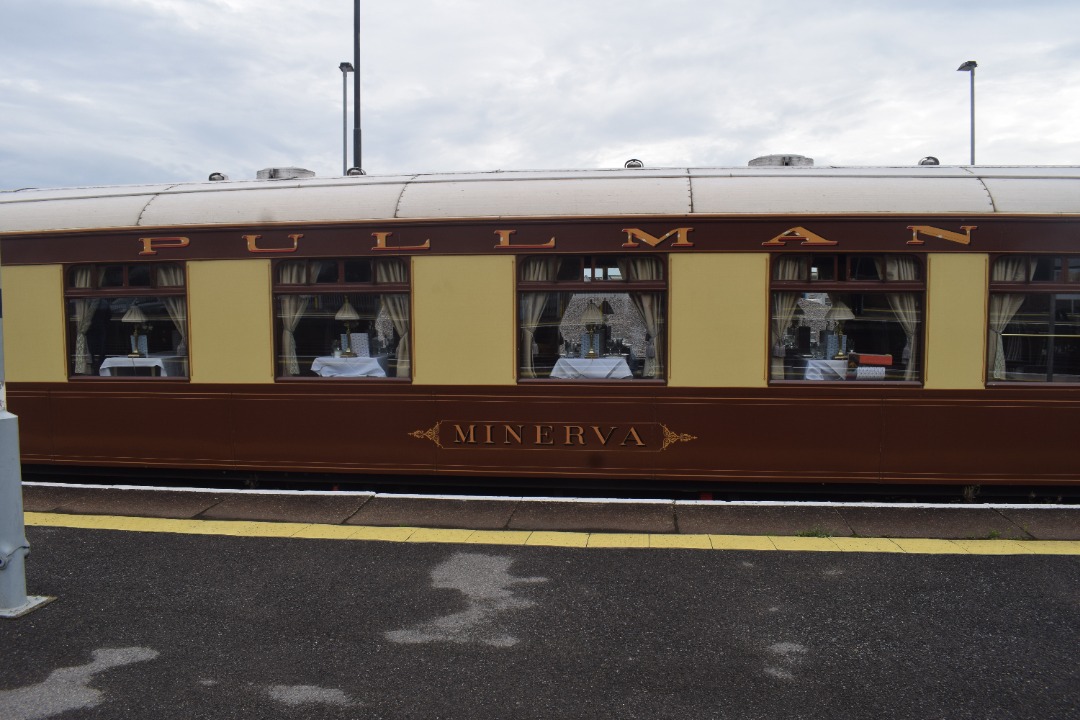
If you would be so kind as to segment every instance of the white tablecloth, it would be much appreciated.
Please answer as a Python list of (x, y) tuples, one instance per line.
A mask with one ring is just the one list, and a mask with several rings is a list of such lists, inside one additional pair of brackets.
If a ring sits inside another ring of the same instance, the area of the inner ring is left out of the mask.
[(885, 380), (886, 368), (881, 366), (860, 366), (855, 369), (855, 380)]
[(847, 360), (808, 359), (804, 375), (804, 379), (809, 380), (827, 380), (831, 381), (840, 380), (845, 380), (847, 372)]
[(620, 357), (610, 358), (560, 358), (555, 365), (551, 372), (550, 377), (568, 379), (597, 379), (606, 378), (619, 379), (632, 377), (632, 373), (626, 360)]
[(310, 369), (322, 377), (386, 377), (386, 373), (378, 358), (370, 357), (357, 357), (353, 358), (328, 356), (315, 358)]
[(166, 369), (164, 359), (160, 357), (144, 357), (136, 358), (121, 356), (116, 357), (109, 357), (105, 359), (99, 369), (99, 376), (112, 376), (111, 368), (138, 368), (143, 367), (158, 368), (160, 376), (168, 376)]

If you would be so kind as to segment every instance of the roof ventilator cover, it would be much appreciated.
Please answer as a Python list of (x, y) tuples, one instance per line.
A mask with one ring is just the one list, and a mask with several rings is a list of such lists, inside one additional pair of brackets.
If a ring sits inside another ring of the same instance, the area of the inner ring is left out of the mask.
[(295, 179), (315, 177), (315, 172), (306, 169), (295, 167), (284, 167), (282, 168), (268, 168), (257, 171), (257, 179)]
[(813, 166), (813, 159), (801, 155), (791, 154), (776, 154), (772, 155), (761, 156), (753, 159), (747, 164), (751, 167), (808, 167)]

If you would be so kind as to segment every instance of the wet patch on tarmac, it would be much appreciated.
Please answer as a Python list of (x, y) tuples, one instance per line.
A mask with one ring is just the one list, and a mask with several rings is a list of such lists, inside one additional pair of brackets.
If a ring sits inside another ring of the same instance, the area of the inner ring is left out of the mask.
[(411, 628), (386, 632), (385, 636), (392, 642), (408, 644), (435, 642), (449, 642), (463, 644), (476, 643), (499, 647), (510, 647), (518, 643), (518, 638), (500, 631), (497, 625), (500, 615), (512, 610), (528, 608), (535, 605), (534, 601), (516, 596), (511, 585), (545, 582), (548, 578), (536, 577), (514, 577), (508, 572), (513, 559), (509, 557), (472, 553), (456, 553), (453, 557), (437, 566), (431, 573), (433, 588), (457, 590), (464, 595), (468, 605), (465, 610), (422, 622)]
[(74, 710), (88, 709), (100, 705), (104, 700), (104, 693), (89, 686), (96, 675), (107, 670), (153, 659), (160, 654), (156, 651), (148, 648), (131, 647), (111, 649), (99, 649), (92, 652), (93, 660), (87, 664), (55, 670), (42, 682), (22, 688), (0, 691), (0, 716), (6, 720), (43, 720)]

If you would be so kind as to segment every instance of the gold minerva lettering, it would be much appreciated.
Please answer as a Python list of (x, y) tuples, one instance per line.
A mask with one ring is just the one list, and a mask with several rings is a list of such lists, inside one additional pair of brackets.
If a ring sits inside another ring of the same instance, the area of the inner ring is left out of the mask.
[(524, 426), (520, 424), (515, 427), (508, 424), (504, 424), (504, 444), (515, 444), (511, 442), (511, 437), (518, 445), (522, 444), (522, 435)]
[(553, 445), (554, 443), (551, 434), (553, 430), (553, 426), (549, 425), (536, 425), (536, 445)]
[(614, 426), (609, 428), (605, 435), (598, 426), (594, 425), (590, 427), (600, 441), (602, 446), (606, 446), (610, 440), (616, 428)]
[(621, 444), (624, 446), (631, 444), (630, 441), (632, 437), (634, 441), (633, 444), (639, 447), (644, 447), (645, 445), (635, 428), (631, 426), (626, 436)]
[(454, 424), (455, 436), (454, 444), (475, 444), (475, 425), (469, 425), (467, 432), (463, 431), (460, 425)]
[(565, 434), (566, 438), (563, 444), (567, 446), (576, 444), (579, 445), (585, 445), (585, 441), (583, 436), (584, 432), (584, 428), (582, 426), (570, 425), (565, 426)]

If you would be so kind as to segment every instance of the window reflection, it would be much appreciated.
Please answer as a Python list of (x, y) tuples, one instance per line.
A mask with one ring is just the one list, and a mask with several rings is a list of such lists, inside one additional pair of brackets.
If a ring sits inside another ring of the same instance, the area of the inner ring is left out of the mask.
[(850, 380), (911, 381), (920, 379), (923, 286), (921, 263), (912, 255), (839, 254), (774, 256), (772, 264), (770, 380), (846, 381)]
[(187, 348), (188, 329), (184, 266), (174, 263), (145, 263), (132, 265), (77, 265), (69, 268), (65, 302), (68, 329), (69, 373), (74, 376), (119, 377), (123, 376), (184, 377), (188, 375)]
[(326, 259), (281, 261), (276, 266), (275, 315), (280, 328), (278, 335), (278, 377), (366, 378), (409, 378), (411, 374), (409, 277), (407, 262), (399, 258), (379, 259)]
[(665, 378), (666, 330), (666, 290), (663, 261), (653, 256), (598, 256), (528, 256), (519, 260), (519, 378), (590, 379), (661, 379)]
[(1005, 256), (997, 259), (993, 264), (988, 314), (987, 376), (989, 381), (1071, 383), (1080, 383), (1080, 288), (1076, 287), (1080, 280), (1080, 256)]

